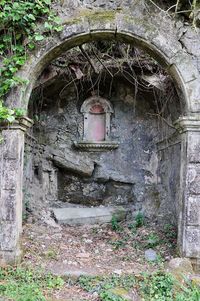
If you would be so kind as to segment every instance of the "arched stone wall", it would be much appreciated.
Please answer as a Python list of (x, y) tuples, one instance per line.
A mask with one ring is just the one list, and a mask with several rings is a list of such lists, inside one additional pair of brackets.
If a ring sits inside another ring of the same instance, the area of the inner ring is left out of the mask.
[[(200, 141), (200, 122), (197, 114), (200, 110), (200, 76), (190, 57), (182, 48), (175, 35), (169, 33), (167, 28), (158, 27), (152, 18), (144, 19), (140, 16), (135, 18), (117, 11), (115, 12), (101, 12), (95, 15), (92, 10), (85, 15), (79, 15), (75, 19), (63, 21), (64, 25), (62, 32), (53, 35), (40, 44), (33, 54), (31, 54), (25, 65), (18, 75), (27, 80), (28, 84), (25, 88), (18, 87), (10, 93), (6, 101), (7, 105), (17, 107), (27, 108), (30, 96), (36, 80), (43, 70), (51, 61), (59, 56), (65, 51), (71, 48), (93, 40), (100, 39), (118, 40), (122, 42), (132, 43), (144, 49), (158, 61), (165, 68), (175, 81), (184, 109), (182, 114), (187, 116), (183, 117), (177, 122), (177, 126), (180, 130), (182, 134), (181, 167), (180, 212), (179, 229), (179, 248), (181, 255), (193, 258), (197, 261), (199, 257), (200, 241), (200, 207), (198, 199), (195, 195), (200, 194), (200, 190), (196, 192), (191, 186), (198, 185), (198, 164), (200, 161), (197, 151)], [(1, 186), (0, 190), (1, 200), (1, 226), (2, 230), (0, 236), (1, 247), (0, 252), (0, 259), (7, 261), (16, 260), (19, 254), (19, 241), (21, 225), (22, 182), (23, 174), (23, 145), (24, 141), (21, 137), (24, 129), (24, 124), (18, 123), (2, 131), (4, 142), (0, 147)], [(12, 173), (12, 184), (10, 190), (5, 187), (8, 173)], [(19, 145), (16, 150), (9, 142), (11, 136), (15, 145)], [(8, 214), (12, 210), (13, 214), (11, 218), (7, 218)], [(12, 198), (9, 207), (6, 201)], [(196, 215), (192, 214), (193, 210), (197, 211)], [(6, 175), (4, 169), (7, 168)]]
[(160, 63), (168, 72), (172, 77), (179, 91), (180, 98), (182, 99), (185, 113), (194, 113), (200, 111), (200, 76), (197, 69), (189, 55), (183, 50), (175, 35), (168, 34), (167, 31), (157, 27), (150, 18), (148, 24), (143, 20), (136, 20), (130, 16), (119, 13), (108, 16), (102, 14), (103, 22), (100, 21), (101, 15), (100, 13), (96, 21), (92, 12), (86, 17), (80, 17), (80, 20), (71, 20), (71, 23), (64, 25), (62, 32), (58, 34), (55, 34), (40, 44), (34, 54), (31, 54), (25, 65), (18, 75), (23, 78), (28, 82), (27, 86), (23, 89), (19, 87), (10, 94), (7, 100), (8, 105), (27, 108), (32, 89), (36, 80), (44, 68), (53, 60), (69, 49), (87, 42), (99, 39), (117, 40), (133, 44), (142, 48)]

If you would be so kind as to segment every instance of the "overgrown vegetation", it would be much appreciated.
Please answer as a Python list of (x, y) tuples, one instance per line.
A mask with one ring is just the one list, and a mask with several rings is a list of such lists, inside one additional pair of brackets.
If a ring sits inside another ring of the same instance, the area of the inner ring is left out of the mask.
[(34, 49), (37, 42), (41, 41), (53, 31), (61, 31), (60, 21), (50, 7), (51, 3), (51, 0), (31, 0), (27, 1), (15, 0), (1, 0), (0, 3), (0, 56), (1, 60), (0, 75), (0, 120), (5, 120), (11, 122), (17, 117), (25, 113), (19, 109), (11, 110), (3, 106), (3, 100), (4, 98), (10, 90), (18, 85), (27, 84), (26, 80), (16, 76), (16, 72), (23, 66), (27, 58), (28, 51)]
[(99, 296), (99, 300), (104, 301), (126, 301), (128, 300), (126, 296), (129, 292), (134, 290), (137, 291), (144, 301), (152, 301), (156, 300), (161, 301), (199, 301), (200, 295), (200, 291), (197, 286), (195, 286), (188, 282), (185, 286), (178, 284), (171, 274), (164, 273), (164, 272), (159, 271), (152, 274), (146, 274), (135, 276), (131, 275), (123, 276), (119, 276), (113, 275), (106, 277), (80, 277), (78, 282), (80, 286), (89, 292), (93, 293), (96, 292)]
[(177, 233), (176, 227), (170, 224), (166, 224), (162, 227), (160, 227), (160, 231), (154, 230), (149, 231), (152, 227), (152, 225), (149, 225), (144, 216), (142, 212), (138, 212), (136, 216), (134, 221), (128, 224), (128, 229), (126, 224), (121, 223), (117, 221), (115, 217), (112, 218), (111, 225), (112, 229), (118, 233), (119, 238), (110, 242), (114, 250), (119, 250), (117, 249), (125, 248), (131, 244), (135, 249), (142, 250), (153, 248), (158, 252), (156, 261), (152, 263), (158, 265), (163, 264), (164, 260), (164, 255), (165, 251), (163, 250), (161, 246), (166, 245), (171, 252), (174, 253), (176, 249)]
[(64, 280), (59, 277), (55, 277), (50, 274), (45, 275), (45, 274), (32, 269), (19, 267), (8, 267), (6, 268), (0, 268), (0, 297), (10, 298), (8, 300), (23, 301), (46, 301), (49, 294), (52, 290), (61, 288), (64, 284)]
[[(198, 287), (189, 282), (185, 283), (184, 286), (176, 282), (172, 275), (159, 271), (153, 274), (127, 275), (120, 276), (116, 275), (94, 277), (82, 276), (77, 280), (77, 283), (71, 282), (71, 285), (77, 285), (92, 294), (97, 294), (100, 301), (127, 301), (128, 295), (134, 291), (138, 293), (144, 301), (152, 301), (156, 300), (161, 301), (199, 301), (200, 295), (200, 291)], [(0, 268), (0, 297), (7, 298), (10, 300), (21, 301), (48, 301), (53, 291), (62, 289), (65, 282), (62, 278), (53, 276), (50, 274), (44, 275), (46, 274), (28, 268), (16, 267), (9, 267), (5, 268)]]
[[(62, 102), (62, 100), (65, 96), (66, 91), (70, 86), (74, 86), (77, 95), (77, 99), (81, 100), (93, 95), (106, 96), (109, 100), (114, 92), (115, 82), (119, 79), (128, 83), (133, 90), (136, 99), (137, 94), (141, 92), (152, 93), (155, 102), (154, 103), (155, 114), (161, 123), (165, 123), (172, 128), (174, 126), (168, 123), (165, 118), (167, 114), (168, 104), (175, 104), (174, 100), (177, 96), (172, 80), (156, 61), (142, 50), (132, 45), (115, 41), (103, 41), (97, 41), (84, 44), (80, 47), (75, 47), (55, 60), (46, 68), (36, 84), (36, 88), (32, 96), (34, 106), (33, 110), (35, 115), (39, 116), (43, 106), (43, 102), (41, 99), (38, 106), (33, 100), (44, 95), (48, 98), (49, 87), (48, 82), (57, 87), (58, 102)], [(177, 116), (171, 116), (175, 120), (178, 116), (178, 109)], [(133, 111), (135, 104), (133, 103)], [(148, 114), (151, 115), (150, 111)]]
[[(0, 80), (0, 120), (7, 120), (8, 122), (12, 122), (19, 114), (24, 115), (24, 111), (18, 111), (18, 115), (15, 110), (5, 109), (2, 101), (11, 89), (19, 85), (23, 85), (27, 84), (27, 80), (21, 78), (16, 75), (18, 70), (23, 66), (27, 58), (29, 51), (34, 49), (36, 44), (52, 34), (53, 31), (60, 31), (62, 27), (59, 20), (56, 15), (51, 9), (51, 0), (28, 0), (24, 1), (20, 0), (1, 0), (0, 3), (0, 57), (1, 61), (0, 72), (1, 77)], [(190, 1), (188, 0), (171, 0), (167, 1), (161, 0), (148, 0), (146, 4), (152, 4), (167, 14), (183, 14), (188, 20), (192, 20), (192, 25), (197, 26), (199, 21), (200, 6), (197, 0)], [(129, 78), (130, 74), (125, 75), (137, 85), (138, 83), (133, 73), (130, 78)], [(85, 53), (82, 47), (82, 51), (84, 55), (89, 58), (90, 54)], [(98, 59), (98, 53), (93, 53), (94, 56)], [(90, 59), (91, 68), (95, 67)], [(112, 75), (108, 67), (106, 71)], [(75, 74), (81, 76), (80, 72)], [(130, 57), (126, 57), (130, 62)], [(79, 71), (73, 69), (75, 73)], [(98, 61), (101, 65), (102, 60)], [(109, 57), (112, 61), (112, 56)]]
[(162, 10), (166, 15), (174, 17), (179, 16), (183, 16), (185, 20), (191, 22), (192, 26), (195, 28), (200, 25), (200, 4), (198, 0), (147, 0), (149, 4), (150, 3), (155, 7), (160, 10)]

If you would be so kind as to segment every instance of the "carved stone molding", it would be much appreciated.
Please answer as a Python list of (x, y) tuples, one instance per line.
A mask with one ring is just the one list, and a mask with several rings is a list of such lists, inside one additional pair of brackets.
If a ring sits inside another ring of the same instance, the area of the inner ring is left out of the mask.
[(118, 148), (119, 147), (119, 143), (114, 141), (103, 141), (99, 142), (81, 141), (77, 141), (79, 142), (74, 142), (74, 146), (78, 149), (82, 151), (110, 151)]
[(30, 118), (26, 117), (21, 117), (17, 119), (14, 122), (10, 123), (4, 121), (0, 122), (0, 130), (23, 130), (21, 131), (26, 132), (33, 124), (34, 123)]
[(189, 131), (195, 131), (199, 132), (200, 130), (200, 116), (196, 115), (192, 116), (185, 116), (179, 117), (179, 119), (174, 122), (174, 125), (180, 133), (186, 132)]

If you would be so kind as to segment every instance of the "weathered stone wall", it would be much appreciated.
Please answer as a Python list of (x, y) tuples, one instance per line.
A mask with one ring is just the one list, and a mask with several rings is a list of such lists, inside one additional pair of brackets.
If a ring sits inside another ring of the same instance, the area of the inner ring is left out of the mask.
[[(67, 0), (54, 3), (55, 7), (62, 19), (64, 27), (61, 33), (54, 34), (39, 45), (37, 49), (30, 55), (27, 62), (18, 75), (27, 80), (29, 84), (26, 88), (18, 86), (7, 96), (6, 103), (10, 106), (27, 108), (31, 93), (37, 79), (44, 68), (54, 59), (70, 48), (98, 38), (116, 40), (136, 44), (145, 50), (161, 63), (173, 78), (179, 93), (182, 106), (179, 120), (176, 124), (181, 133), (180, 184), (178, 209), (179, 215), (179, 236), (178, 243), (181, 254), (192, 258), (197, 262), (200, 257), (200, 223), (198, 214), (194, 215), (193, 211), (200, 212), (198, 183), (199, 179), (198, 173), (199, 167), (198, 154), (195, 150), (199, 148), (200, 143), (196, 136), (200, 131), (199, 115), (200, 111), (200, 85), (199, 62), (200, 55), (199, 48), (199, 28), (193, 28), (178, 15), (174, 19), (154, 6), (147, 6), (147, 1), (136, 0), (108, 1)], [(19, 199), (15, 196), (13, 200), (13, 209), (16, 215), (17, 225), (10, 231), (4, 231), (5, 235), (0, 237), (0, 246), (2, 254), (8, 257), (12, 260), (16, 259), (16, 251), (19, 238), (16, 234), (20, 232), (21, 222), (21, 212), (19, 208), (21, 201), (21, 196)], [(35, 170), (39, 182), (38, 197), (42, 185), (45, 190), (52, 182), (52, 177), (58, 169), (52, 170), (52, 159), (48, 166), (40, 169), (41, 163)], [(2, 156), (1, 155), (1, 184), (6, 178)], [(10, 251), (3, 246), (12, 236), (17, 238), (11, 244)], [(61, 165), (66, 164), (66, 159), (54, 154), (53, 156)], [(1, 193), (1, 208), (5, 203), (6, 197)], [(166, 179), (170, 173), (170, 168), (165, 167)], [(1, 217), (2, 226), (6, 228), (6, 222)], [(45, 151), (42, 146), (40, 153), (42, 158)], [(42, 178), (41, 170), (45, 170), (46, 175)], [(174, 152), (168, 148), (170, 157)], [(19, 196), (22, 191), (22, 186), (19, 186)], [(165, 187), (170, 185), (167, 179)], [(10, 191), (9, 198), (12, 195)], [(195, 158), (191, 159), (194, 154)]]

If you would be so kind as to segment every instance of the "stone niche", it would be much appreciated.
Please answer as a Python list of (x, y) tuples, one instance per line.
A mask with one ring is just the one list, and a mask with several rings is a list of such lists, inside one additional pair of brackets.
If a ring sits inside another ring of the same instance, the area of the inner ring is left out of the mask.
[[(28, 204), (29, 210), (38, 216), (43, 208), (56, 207), (64, 207), (68, 204), (77, 204), (81, 206), (116, 205), (129, 206), (134, 211), (143, 210), (148, 217), (155, 220), (168, 221), (176, 220), (177, 202), (176, 203), (179, 187), (180, 141), (172, 141), (166, 138), (175, 136), (175, 130), (168, 125), (179, 117), (179, 103), (176, 94), (172, 95), (171, 100), (167, 103), (165, 116), (167, 123), (157, 117), (158, 104), (155, 98), (154, 92), (150, 89), (135, 91), (133, 85), (121, 77), (115, 78), (110, 89), (110, 83), (107, 79), (99, 86), (99, 90), (91, 93), (86, 87), (77, 87), (70, 85), (65, 88), (66, 82), (59, 78), (42, 89), (42, 94), (40, 88), (35, 89), (29, 109), (31, 117), (37, 116), (33, 129), (28, 135), (26, 141), (24, 193), (24, 203)], [(77, 88), (80, 90), (77, 98)]]
[(82, 140), (75, 142), (75, 147), (81, 150), (92, 151), (102, 151), (115, 149), (120, 145), (116, 142), (111, 140), (110, 133), (110, 122), (111, 114), (114, 112), (110, 102), (102, 97), (93, 96), (85, 100), (81, 107), (81, 112), (83, 115), (83, 136)]

